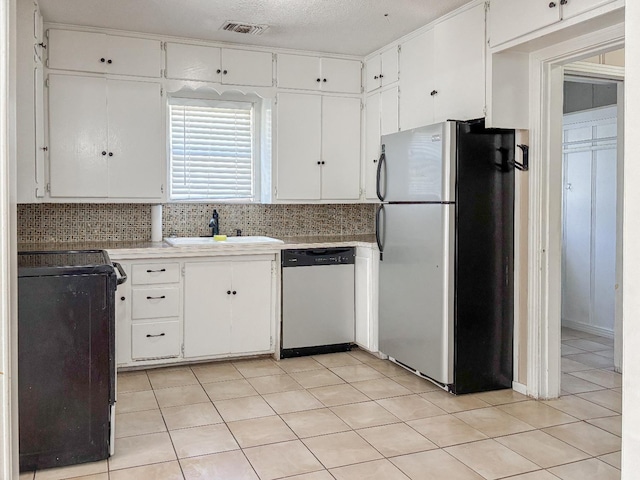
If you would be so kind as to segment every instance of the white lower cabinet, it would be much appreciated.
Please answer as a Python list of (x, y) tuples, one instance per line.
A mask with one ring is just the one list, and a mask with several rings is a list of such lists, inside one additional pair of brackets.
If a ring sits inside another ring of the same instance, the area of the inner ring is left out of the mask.
[(272, 289), (272, 260), (247, 260), (225, 259), (220, 261), (184, 263), (184, 358), (214, 356), (227, 354), (262, 353), (272, 351), (272, 340), (271, 329), (273, 314)]
[(378, 257), (379, 253), (376, 247), (364, 247), (358, 246), (356, 250), (355, 279), (355, 297), (356, 325), (355, 340), (357, 345), (369, 351), (374, 352), (378, 352)]

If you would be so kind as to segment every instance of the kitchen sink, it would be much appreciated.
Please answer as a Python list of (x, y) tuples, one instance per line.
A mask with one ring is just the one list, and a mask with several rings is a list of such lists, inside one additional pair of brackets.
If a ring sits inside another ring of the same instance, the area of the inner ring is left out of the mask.
[(278, 239), (264, 236), (231, 236), (224, 240), (216, 240), (212, 237), (167, 237), (163, 239), (172, 246), (211, 246), (235, 244), (248, 245), (254, 245), (277, 244), (284, 243), (283, 241)]

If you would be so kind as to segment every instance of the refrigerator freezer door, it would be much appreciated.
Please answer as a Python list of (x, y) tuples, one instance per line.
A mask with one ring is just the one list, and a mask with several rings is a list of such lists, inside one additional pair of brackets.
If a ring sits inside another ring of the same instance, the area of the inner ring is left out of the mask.
[(385, 156), (379, 167), (378, 188), (384, 202), (454, 202), (455, 189), (455, 122), (447, 122), (383, 136), (381, 140)]
[(454, 224), (455, 206), (450, 204), (385, 204), (382, 225), (384, 241), (384, 256), (379, 268), (379, 339), (380, 351), (401, 363), (443, 384), (451, 384), (453, 380), (453, 280)]

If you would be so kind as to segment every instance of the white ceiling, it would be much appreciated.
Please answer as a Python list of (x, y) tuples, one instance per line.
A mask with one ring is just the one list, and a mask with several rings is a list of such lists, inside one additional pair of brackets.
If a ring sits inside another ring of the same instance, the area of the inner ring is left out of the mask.
[[(45, 21), (199, 39), (363, 56), (420, 27), (470, 1), (466, 0), (39, 0)], [(260, 36), (219, 31), (220, 26), (227, 20), (263, 24), (267, 24), (271, 27)]]

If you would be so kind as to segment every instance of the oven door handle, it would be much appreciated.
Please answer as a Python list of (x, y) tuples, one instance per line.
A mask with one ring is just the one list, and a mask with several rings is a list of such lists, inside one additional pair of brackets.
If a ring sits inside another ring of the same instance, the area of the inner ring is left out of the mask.
[(128, 278), (126, 273), (120, 263), (116, 262), (113, 262), (113, 266), (116, 268), (120, 275), (120, 276), (117, 280), (117, 285), (120, 285), (126, 282)]

